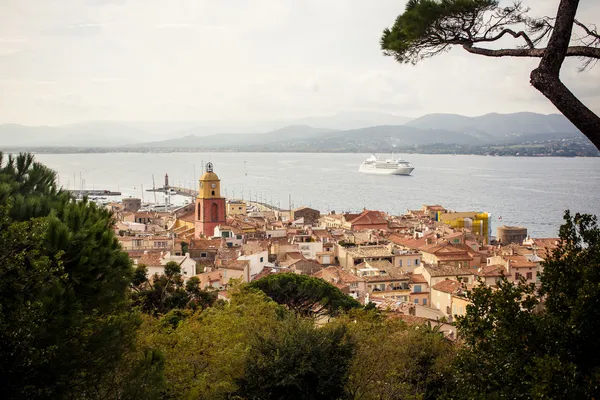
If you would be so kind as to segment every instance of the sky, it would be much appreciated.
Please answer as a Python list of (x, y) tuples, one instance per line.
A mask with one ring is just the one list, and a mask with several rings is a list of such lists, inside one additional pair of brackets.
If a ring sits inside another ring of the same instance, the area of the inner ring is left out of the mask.
[[(534, 59), (496, 59), (468, 54), (460, 48), (413, 66), (397, 64), (392, 58), (383, 56), (379, 46), (380, 35), (404, 9), (406, 0), (1, 0), (0, 5), (0, 123), (17, 123), (29, 125), (55, 125), (97, 120), (128, 121), (251, 121), (321, 115), (357, 110), (376, 111), (411, 117), (438, 112), (471, 115), (525, 111), (552, 113), (557, 110), (529, 84), (529, 74), (539, 61)], [(600, 112), (600, 66), (584, 72), (578, 72), (579, 62), (571, 60), (563, 66), (562, 79), (593, 111)], [(600, 1), (582, 0), (578, 15), (582, 22), (600, 22)], [(525, 0), (534, 15), (552, 15), (555, 11), (559, 0)]]

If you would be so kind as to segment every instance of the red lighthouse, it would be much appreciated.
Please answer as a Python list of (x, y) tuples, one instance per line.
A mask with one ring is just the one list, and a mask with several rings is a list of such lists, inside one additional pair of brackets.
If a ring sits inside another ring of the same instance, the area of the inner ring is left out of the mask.
[(214, 229), (219, 225), (226, 223), (226, 199), (220, 196), (220, 181), (217, 175), (213, 171), (213, 165), (209, 162), (206, 166), (206, 171), (199, 180), (199, 194), (196, 199), (195, 232), (195, 237), (212, 237), (214, 234)]

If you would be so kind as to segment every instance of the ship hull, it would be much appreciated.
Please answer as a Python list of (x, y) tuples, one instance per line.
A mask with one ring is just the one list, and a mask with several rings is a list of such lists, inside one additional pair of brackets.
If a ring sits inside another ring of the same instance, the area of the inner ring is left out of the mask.
[(388, 175), (410, 175), (414, 168), (412, 167), (403, 167), (395, 169), (381, 168), (366, 168), (362, 166), (359, 169), (360, 172), (369, 174)]

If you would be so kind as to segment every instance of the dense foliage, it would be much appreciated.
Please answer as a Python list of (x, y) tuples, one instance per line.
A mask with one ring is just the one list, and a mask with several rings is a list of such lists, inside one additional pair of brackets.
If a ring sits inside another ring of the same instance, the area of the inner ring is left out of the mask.
[(75, 202), (55, 187), (55, 173), (33, 161), (32, 155), (20, 155), (16, 158), (10, 157), (0, 167), (0, 384), (6, 397), (49, 398), (70, 397), (74, 391), (84, 397), (102, 382), (106, 373), (117, 366), (123, 353), (132, 343), (138, 319), (128, 308), (127, 291), (132, 271), (127, 253), (123, 253), (111, 228), (113, 222), (109, 212), (86, 202)]
[(319, 316), (324, 315), (335, 316), (341, 312), (360, 307), (360, 303), (342, 292), (336, 287), (329, 283), (321, 279), (293, 273), (283, 273), (279, 274), (272, 274), (251, 283), (250, 287), (261, 290), (278, 303), (285, 305), (290, 309), (303, 316)]
[(567, 212), (560, 232), (561, 244), (545, 263), (539, 291), (532, 285), (521, 284), (515, 285), (505, 280), (494, 290), (484, 287), (474, 289), (470, 295), (474, 305), (468, 306), (466, 316), (458, 319), (458, 326), (465, 345), (458, 359), (458, 367), (461, 373), (456, 375), (459, 391), (466, 398), (598, 398), (600, 394), (600, 345), (595, 336), (600, 328), (597, 312), (600, 301), (600, 230), (595, 217), (577, 214), (573, 217)]
[(170, 261), (165, 266), (165, 273), (161, 275), (148, 276), (148, 271), (146, 265), (138, 265), (135, 270), (132, 285), (133, 292), (132, 297), (135, 304), (141, 307), (144, 312), (151, 314), (155, 316), (165, 314), (174, 309), (183, 309), (188, 308), (195, 309), (199, 307), (205, 308), (213, 305), (217, 298), (217, 291), (211, 291), (201, 290), (198, 277), (191, 277), (185, 283), (181, 274), (181, 268), (176, 262)]
[(201, 290), (197, 277), (183, 281), (178, 263), (167, 263), (164, 274), (148, 277), (146, 266), (132, 267), (126, 254), (121, 251), (113, 232), (111, 214), (85, 201), (76, 202), (55, 187), (53, 172), (36, 163), (31, 156), (22, 155), (0, 164), (0, 382), (3, 398), (110, 399), (377, 399), (598, 398), (600, 394), (600, 343), (593, 337), (600, 328), (596, 315), (600, 297), (600, 231), (594, 216), (566, 213), (560, 236), (563, 242), (545, 262), (540, 287), (501, 281), (496, 288), (477, 287), (469, 294), (472, 302), (465, 317), (458, 318), (459, 341), (450, 341), (431, 324), (409, 324), (371, 306), (364, 307), (324, 280), (293, 274), (273, 274), (247, 285), (234, 282), (228, 293), (229, 301), (217, 300), (214, 293)]

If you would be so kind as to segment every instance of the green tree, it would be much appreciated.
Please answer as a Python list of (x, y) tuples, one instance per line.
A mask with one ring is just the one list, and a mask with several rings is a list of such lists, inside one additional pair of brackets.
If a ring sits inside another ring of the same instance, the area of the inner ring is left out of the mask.
[(127, 253), (123, 253), (112, 229), (113, 220), (109, 212), (85, 201), (75, 202), (69, 196), (56, 188), (55, 173), (33, 160), (32, 155), (22, 154), (15, 158), (10, 157), (3, 163), (4, 157), (0, 155), (0, 279), (0, 385), (3, 389), (3, 396), (9, 398), (87, 398), (120, 363), (123, 354), (132, 346), (139, 319), (129, 308), (128, 287), (133, 273)]
[(246, 369), (247, 358), (250, 353), (255, 337), (266, 337), (272, 332), (279, 330), (278, 326), (289, 312), (258, 291), (237, 291), (233, 290), (230, 303), (219, 304), (193, 314), (189, 311), (174, 310), (160, 319), (145, 317), (139, 346), (143, 348), (157, 348), (165, 357), (165, 398), (191, 398), (226, 399), (239, 390), (238, 380), (243, 379)]
[[(409, 0), (404, 13), (398, 16), (392, 28), (384, 30), (381, 43), (384, 54), (392, 56), (401, 63), (413, 63), (442, 53), (454, 46), (460, 46), (470, 53), (491, 57), (532, 57), (541, 58), (538, 67), (531, 72), (530, 83), (546, 97), (583, 133), (600, 149), (600, 117), (583, 104), (560, 80), (560, 70), (566, 57), (577, 57), (584, 60), (584, 69), (600, 58), (600, 35), (593, 25), (586, 26), (575, 18), (580, 0), (561, 0), (555, 18), (545, 17), (533, 18), (528, 15), (529, 10), (519, 1), (510, 6), (501, 7), (498, 0)], [(485, 47), (491, 43), (507, 43), (508, 38), (522, 41), (508, 48)]]
[(216, 291), (201, 290), (199, 286), (200, 282), (197, 277), (192, 277), (184, 283), (181, 273), (181, 267), (175, 262), (171, 261), (166, 264), (164, 274), (160, 275), (156, 274), (149, 278), (146, 265), (138, 265), (135, 271), (131, 286), (134, 291), (132, 296), (135, 304), (141, 307), (143, 311), (155, 316), (163, 315), (174, 309), (182, 309), (189, 308), (194, 309), (198, 307), (206, 308), (212, 306), (216, 300), (217, 296)]
[(259, 335), (254, 334), (252, 346), (246, 359), (245, 374), (239, 381), (239, 395), (247, 399), (308, 399), (341, 399), (348, 374), (348, 370), (353, 354), (353, 344), (347, 338), (345, 325), (327, 325), (321, 328), (316, 328), (312, 320), (290, 316), (277, 325), (275, 329)]
[(381, 315), (373, 311), (353, 310), (339, 322), (348, 327), (348, 333), (357, 348), (349, 373), (349, 379), (346, 386), (346, 394), (348, 399), (377, 400), (408, 399), (436, 399), (446, 396), (453, 373), (451, 366), (456, 353), (455, 345), (444, 337), (438, 330), (427, 325), (407, 325), (402, 320)]
[(251, 283), (249, 287), (258, 289), (262, 291), (279, 304), (285, 305), (290, 309), (302, 316), (311, 316), (313, 317), (327, 315), (332, 316), (336, 315), (341, 311), (346, 311), (351, 309), (360, 307), (360, 303), (349, 296), (343, 293), (337, 288), (329, 283), (321, 279), (299, 274), (289, 273), (281, 273), (279, 274), (272, 274)]
[(467, 314), (457, 319), (459, 332), (465, 344), (457, 360), (457, 393), (460, 398), (596, 398), (600, 395), (600, 362), (596, 356), (600, 350), (595, 334), (600, 324), (597, 319), (597, 306), (600, 302), (600, 230), (595, 217), (577, 214), (573, 217), (567, 211), (564, 224), (560, 230), (561, 244), (544, 263), (540, 289), (522, 283), (515, 285), (505, 280), (499, 283), (497, 290), (485, 287), (476, 288), (469, 294), (473, 304), (467, 307)]

